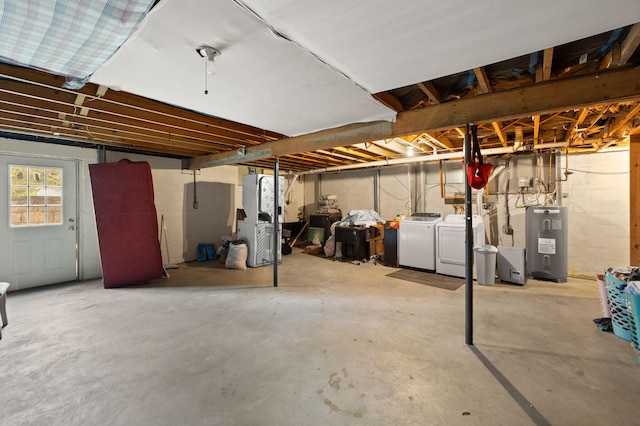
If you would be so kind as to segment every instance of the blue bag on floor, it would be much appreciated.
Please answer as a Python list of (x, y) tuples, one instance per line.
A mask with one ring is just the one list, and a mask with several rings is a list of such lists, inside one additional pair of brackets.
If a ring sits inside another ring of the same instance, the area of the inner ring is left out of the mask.
[(216, 252), (215, 245), (211, 243), (207, 243), (206, 246), (207, 258), (208, 260), (212, 260), (216, 259)]
[(197, 261), (201, 262), (207, 260), (207, 249), (206, 244), (200, 243), (197, 246)]

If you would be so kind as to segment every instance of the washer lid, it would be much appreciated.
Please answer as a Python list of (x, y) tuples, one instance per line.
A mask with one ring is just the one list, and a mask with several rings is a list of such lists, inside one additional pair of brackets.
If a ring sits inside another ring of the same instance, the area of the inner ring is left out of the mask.
[(414, 213), (406, 220), (418, 221), (433, 222), (439, 220), (442, 216), (438, 213)]

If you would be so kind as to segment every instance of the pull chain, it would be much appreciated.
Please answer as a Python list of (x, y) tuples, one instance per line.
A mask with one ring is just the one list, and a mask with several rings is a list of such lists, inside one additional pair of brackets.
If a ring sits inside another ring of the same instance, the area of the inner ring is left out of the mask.
[(207, 95), (208, 93), (208, 80), (207, 65), (208, 61), (205, 57), (204, 66), (205, 85), (205, 87), (204, 94)]

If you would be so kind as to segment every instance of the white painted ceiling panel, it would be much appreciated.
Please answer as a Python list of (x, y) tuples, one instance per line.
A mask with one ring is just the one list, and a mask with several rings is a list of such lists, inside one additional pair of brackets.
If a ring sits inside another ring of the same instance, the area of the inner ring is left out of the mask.
[[(230, 0), (199, 1), (195, 0), (164, 0), (149, 13), (143, 26), (123, 45), (119, 51), (92, 76), (91, 82), (104, 85), (200, 112), (292, 136), (351, 123), (395, 119), (395, 113), (375, 100), (370, 94), (295, 44), (275, 34), (263, 23)], [(205, 60), (198, 55), (195, 48), (205, 43), (223, 52), (215, 61), (216, 74), (208, 76), (208, 95), (204, 95), (205, 85)]]
[[(162, 0), (147, 16), (145, 22), (117, 53), (92, 76), (90, 81), (207, 114), (293, 136), (351, 123), (394, 119), (395, 113), (375, 100), (370, 94), (430, 80), (526, 54), (614, 29), (640, 21), (640, 0), (570, 0), (566, 1), (548, 0), (529, 1), (497, 0), (482, 2), (465, 0), (405, 0), (398, 2), (383, 0)], [(204, 43), (221, 50), (223, 55), (216, 59), (217, 74), (208, 77), (209, 94), (205, 95), (204, 59), (196, 55), (195, 48)]]
[(640, 0), (612, 0), (607, 2), (600, 0), (540, 0), (536, 1), (508, 0), (475, 1), (471, 0), (404, 0), (397, 2), (386, 0), (349, 1), (341, 0), (235, 0), (244, 4), (277, 29), (343, 72), (372, 93), (389, 90), (437, 78), (527, 54), (604, 32), (640, 21)]

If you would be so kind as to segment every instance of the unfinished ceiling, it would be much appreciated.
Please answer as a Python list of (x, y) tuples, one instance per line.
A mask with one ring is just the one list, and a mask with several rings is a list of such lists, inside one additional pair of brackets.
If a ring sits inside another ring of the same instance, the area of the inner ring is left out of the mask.
[[(597, 1), (537, 2), (535, 6), (507, 1), (492, 2), (492, 8), (476, 2), (406, 1), (399, 8), (380, 0), (353, 4), (341, 1), (243, 0), (185, 1), (161, 0), (149, 13), (130, 39), (90, 77), (90, 82), (78, 90), (62, 89), (65, 77), (7, 64), (0, 64), (0, 129), (7, 135), (38, 138), (50, 142), (82, 143), (186, 158), (191, 169), (220, 164), (243, 164), (267, 168), (278, 155), (282, 169), (301, 171), (388, 164), (405, 160), (409, 154), (422, 161), (461, 155), (465, 123), (478, 123), (481, 143), (489, 154), (504, 155), (516, 151), (563, 147), (595, 151), (628, 143), (628, 136), (640, 127), (640, 55), (637, 48), (640, 36), (640, 3), (623, 0), (607, 4)], [(222, 54), (215, 59), (216, 74), (206, 74), (206, 61), (195, 52), (201, 44), (218, 48)], [(33, 29), (44, 25), (30, 22)]]

